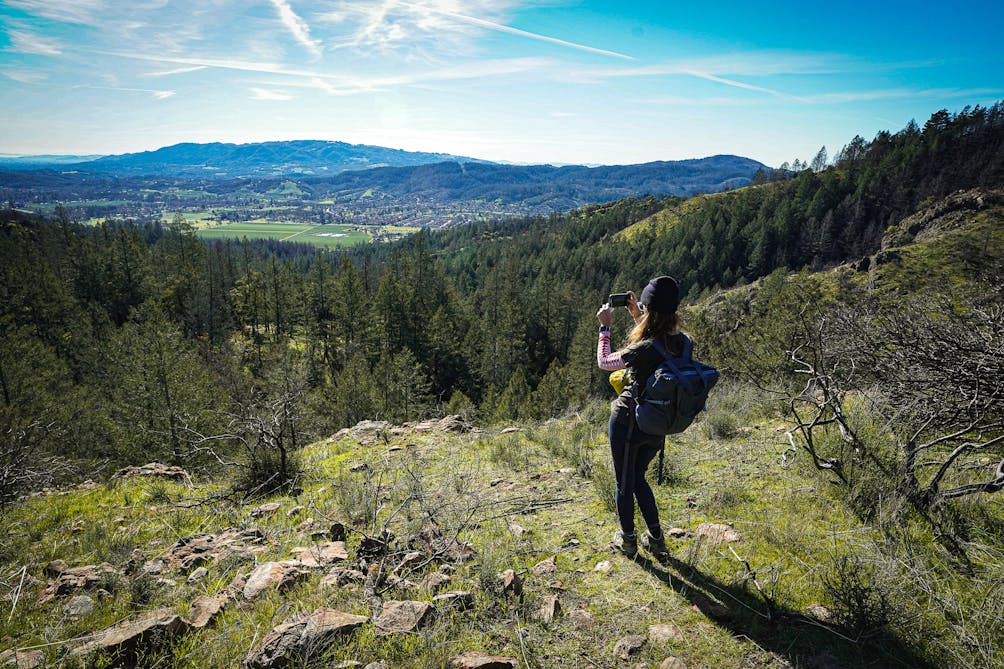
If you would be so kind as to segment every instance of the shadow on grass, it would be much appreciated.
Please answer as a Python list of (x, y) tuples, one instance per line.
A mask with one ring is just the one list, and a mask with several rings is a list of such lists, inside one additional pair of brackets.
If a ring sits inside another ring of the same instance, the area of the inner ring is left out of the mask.
[(801, 669), (900, 668), (931, 669), (935, 667), (888, 633), (861, 640), (854, 639), (851, 632), (803, 613), (775, 605), (770, 607), (764, 600), (741, 585), (728, 585), (671, 556), (664, 567), (640, 554), (636, 560), (639, 565), (687, 600), (711, 621), (738, 638), (745, 638), (762, 649), (782, 657), (793, 667)]

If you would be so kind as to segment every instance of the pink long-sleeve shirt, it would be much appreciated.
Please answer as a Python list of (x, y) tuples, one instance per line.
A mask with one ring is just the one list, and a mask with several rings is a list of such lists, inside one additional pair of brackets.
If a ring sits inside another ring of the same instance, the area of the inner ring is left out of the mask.
[(626, 365), (621, 356), (620, 352), (615, 352), (611, 353), (610, 334), (607, 330), (599, 333), (597, 349), (597, 363), (600, 369), (607, 371), (614, 371), (624, 369)]

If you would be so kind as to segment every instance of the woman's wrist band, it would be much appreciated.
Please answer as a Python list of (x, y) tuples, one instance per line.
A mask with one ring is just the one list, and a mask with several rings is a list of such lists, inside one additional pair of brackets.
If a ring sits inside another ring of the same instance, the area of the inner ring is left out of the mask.
[(599, 334), (605, 334), (603, 333), (609, 334), (610, 332), (610, 326), (606, 325), (600, 325), (599, 328)]

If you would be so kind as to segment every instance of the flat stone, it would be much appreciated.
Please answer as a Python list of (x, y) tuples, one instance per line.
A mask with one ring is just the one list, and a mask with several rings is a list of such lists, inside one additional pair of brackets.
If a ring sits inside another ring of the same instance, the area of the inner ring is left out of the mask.
[(409, 600), (385, 602), (379, 616), (374, 619), (374, 624), (377, 636), (398, 633), (404, 633), (418, 630), (430, 621), (435, 608), (430, 602)]
[(72, 650), (72, 655), (83, 656), (98, 651), (106, 651), (115, 650), (127, 655), (134, 655), (141, 649), (148, 649), (158, 646), (166, 639), (180, 636), (188, 632), (190, 627), (184, 620), (169, 609), (161, 608), (131, 617), (96, 633), (95, 637)]
[(688, 665), (681, 659), (674, 656), (669, 656), (662, 661), (659, 666), (659, 669), (688, 669)]
[(68, 602), (64, 608), (64, 612), (71, 617), (82, 617), (92, 612), (95, 606), (94, 600), (90, 597), (86, 595), (79, 595), (74, 597)]
[(266, 590), (272, 587), (282, 589), (291, 585), (305, 575), (294, 566), (285, 563), (275, 562), (267, 562), (258, 566), (248, 577), (242, 592), (245, 599), (252, 600), (259, 596)]
[(208, 575), (208, 569), (201, 566), (192, 571), (187, 580), (187, 583), (193, 584), (204, 578)]
[(709, 523), (705, 522), (698, 526), (694, 532), (694, 536), (710, 544), (715, 545), (723, 543), (727, 543), (736, 542), (741, 540), (741, 535), (729, 525), (717, 523)]
[(593, 622), (593, 615), (584, 609), (573, 609), (568, 615), (568, 619), (577, 627), (589, 627)]
[(433, 592), (449, 583), (451, 579), (449, 575), (438, 572), (433, 572), (426, 575), (419, 584), (419, 588), (427, 592)]
[(537, 564), (532, 567), (531, 572), (536, 576), (542, 576), (548, 574), (554, 574), (557, 570), (557, 565), (554, 557), (550, 557), (537, 563)]
[(820, 604), (811, 604), (806, 609), (807, 614), (823, 622), (828, 622), (832, 620), (834, 616), (831, 610)]
[(291, 666), (301, 666), (308, 655), (315, 656), (321, 654), (339, 638), (352, 632), (369, 620), (366, 616), (353, 615), (325, 607), (321, 607), (305, 618), (281, 624), (268, 633), (257, 650), (245, 662), (246, 669), (278, 669)]
[(517, 666), (517, 659), (498, 656), (493, 656), (477, 651), (469, 650), (449, 660), (451, 669), (515, 669)]
[(55, 580), (40, 595), (38, 602), (43, 604), (57, 597), (67, 595), (81, 589), (93, 589), (107, 581), (122, 575), (121, 573), (108, 563), (102, 563), (98, 565), (90, 565), (79, 567), (63, 569)]
[(322, 578), (320, 584), (323, 586), (343, 586), (352, 583), (361, 583), (365, 581), (366, 577), (362, 572), (354, 569), (342, 568), (336, 568)]
[(262, 504), (255, 508), (250, 512), (249, 517), (254, 518), (260, 518), (274, 513), (281, 507), (281, 503), (277, 502), (271, 502)]
[(603, 560), (595, 565), (593, 569), (594, 572), (603, 573), (609, 573), (613, 567), (613, 563), (608, 560)]
[(176, 466), (171, 466), (160, 463), (153, 462), (140, 466), (130, 466), (119, 470), (110, 478), (115, 479), (121, 479), (139, 477), (159, 477), (181, 482), (191, 482), (191, 477), (189, 473), (180, 467)]
[(646, 642), (646, 637), (642, 635), (629, 635), (618, 640), (615, 645), (613, 651), (614, 656), (623, 660), (628, 660), (633, 655), (639, 652)]
[(40, 669), (45, 667), (46, 661), (45, 654), (39, 650), (17, 651), (10, 649), (0, 652), (0, 667), (7, 669)]
[(297, 555), (299, 560), (307, 567), (317, 567), (348, 559), (349, 555), (344, 541), (322, 542), (315, 546), (307, 547), (299, 547), (293, 548), (291, 552)]
[(457, 610), (465, 610), (471, 608), (474, 603), (474, 598), (473, 594), (467, 591), (456, 590), (443, 593), (435, 596), (432, 601), (437, 608), (451, 608)]
[(192, 602), (187, 619), (188, 624), (193, 628), (200, 629), (204, 627), (216, 617), (225, 607), (229, 602), (231, 598), (229, 594), (225, 591), (214, 595), (207, 595), (201, 596)]
[(690, 536), (690, 532), (682, 528), (676, 527), (669, 529), (666, 533), (666, 535), (672, 538), (677, 539), (682, 539), (686, 538)]
[(298, 515), (304, 511), (305, 507), (301, 505), (296, 505), (288, 510), (286, 514), (288, 518), (292, 518), (294, 516)]
[(648, 638), (651, 643), (683, 642), (685, 640), (679, 628), (674, 624), (654, 624), (649, 626), (648, 631)]

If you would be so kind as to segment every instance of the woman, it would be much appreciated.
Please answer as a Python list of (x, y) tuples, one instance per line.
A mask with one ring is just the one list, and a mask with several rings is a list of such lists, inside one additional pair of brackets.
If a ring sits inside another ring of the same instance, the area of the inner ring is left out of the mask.
[(640, 305), (633, 292), (629, 291), (627, 309), (636, 322), (628, 337), (628, 345), (622, 350), (611, 353), (610, 336), (613, 308), (605, 303), (596, 314), (600, 324), (597, 357), (598, 366), (603, 370), (612, 371), (628, 368), (631, 373), (631, 381), (612, 404), (609, 431), (610, 444), (617, 484), (616, 503), (620, 529), (614, 536), (614, 545), (629, 558), (637, 556), (638, 539), (634, 522), (634, 504), (636, 500), (647, 527), (640, 542), (660, 563), (669, 559), (653, 491), (645, 478), (647, 467), (664, 446), (664, 437), (649, 435), (639, 430), (635, 418), (634, 384), (643, 384), (664, 359), (652, 343), (657, 338), (671, 355), (681, 355), (685, 337), (679, 332), (680, 321), (677, 311), (679, 303), (679, 286), (672, 277), (661, 276), (651, 280), (642, 292)]

